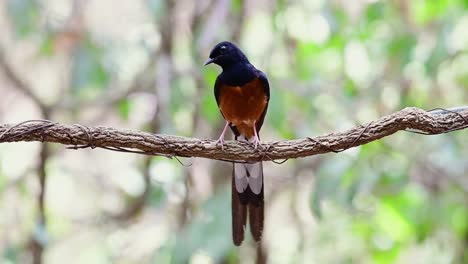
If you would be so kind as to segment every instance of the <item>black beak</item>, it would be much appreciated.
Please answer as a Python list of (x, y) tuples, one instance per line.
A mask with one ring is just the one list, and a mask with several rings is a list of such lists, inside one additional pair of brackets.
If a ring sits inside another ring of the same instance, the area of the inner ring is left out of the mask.
[(204, 63), (204, 67), (205, 66), (214, 62), (215, 59), (214, 58), (210, 58)]

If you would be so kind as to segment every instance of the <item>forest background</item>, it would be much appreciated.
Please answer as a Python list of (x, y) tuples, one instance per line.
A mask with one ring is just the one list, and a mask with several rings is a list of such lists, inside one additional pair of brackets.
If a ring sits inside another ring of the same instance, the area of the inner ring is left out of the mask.
[[(468, 105), (468, 2), (463, 0), (392, 0), (277, 1), (179, 0), (6, 0), (0, 3), (0, 123), (16, 123), (31, 119), (48, 119), (63, 123), (113, 127), (200, 138), (216, 139), (224, 124), (213, 95), (213, 85), (220, 68), (203, 66), (211, 48), (220, 40), (234, 41), (244, 50), (251, 62), (269, 76), (271, 91), (270, 106), (261, 135), (263, 140), (295, 139), (341, 131), (411, 106), (429, 109)], [(100, 149), (68, 150), (61, 145), (33, 143), (0, 144), (0, 263), (128, 263), (253, 263), (257, 253), (250, 242), (237, 249), (231, 241), (230, 198), (231, 167), (230, 163), (203, 159), (173, 159), (107, 151)], [(466, 130), (437, 136), (425, 136), (404, 132), (337, 154), (328, 154), (287, 161), (283, 164), (265, 163), (266, 220), (263, 247), (270, 263), (468, 263), (468, 143)]]

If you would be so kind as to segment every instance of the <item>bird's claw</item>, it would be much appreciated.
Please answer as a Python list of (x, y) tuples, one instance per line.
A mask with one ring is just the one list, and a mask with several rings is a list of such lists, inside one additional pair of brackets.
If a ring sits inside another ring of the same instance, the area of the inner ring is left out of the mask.
[(257, 136), (252, 143), (253, 143), (254, 147), (254, 149), (258, 149), (256, 148), (261, 145), (260, 142), (259, 138)]
[(254, 121), (254, 138), (253, 142), (254, 146), (254, 149), (257, 149), (257, 146), (260, 145), (260, 140), (258, 135), (256, 125)]
[(223, 131), (220, 136), (216, 142), (216, 147), (220, 142), (222, 150), (224, 151), (224, 143), (225, 145), (224, 136), (226, 131), (230, 123), (227, 120), (226, 123), (224, 127)]
[(222, 151), (223, 149), (224, 151), (224, 147), (225, 141), (223, 137), (220, 137), (216, 142), (216, 146), (218, 146), (218, 144), (221, 144)]

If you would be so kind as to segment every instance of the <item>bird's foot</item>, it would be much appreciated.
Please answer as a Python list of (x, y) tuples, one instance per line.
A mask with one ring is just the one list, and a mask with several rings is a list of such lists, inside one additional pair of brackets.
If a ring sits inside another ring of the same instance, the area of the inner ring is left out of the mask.
[(253, 139), (254, 148), (257, 149), (257, 146), (260, 145), (260, 140), (258, 135), (256, 125), (254, 121), (254, 141)]
[(252, 142), (252, 145), (253, 143), (255, 149), (257, 149), (257, 147), (261, 145), (260, 141), (257, 135)]
[(224, 146), (225, 142), (224, 137), (227, 129), (230, 123), (227, 120), (226, 123), (222, 132), (220, 136), (216, 142), (216, 147), (219, 144), (221, 144), (221, 147), (224, 152)]
[(224, 150), (224, 143), (225, 145), (224, 135), (221, 135), (217, 141), (216, 142), (216, 146), (218, 146), (218, 144), (222, 144), (221, 145), (222, 150)]

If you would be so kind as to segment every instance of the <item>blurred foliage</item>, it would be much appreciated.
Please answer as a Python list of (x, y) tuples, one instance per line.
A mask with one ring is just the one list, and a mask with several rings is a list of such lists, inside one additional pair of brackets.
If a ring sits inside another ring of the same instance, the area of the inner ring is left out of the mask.
[[(17, 73), (50, 109), (53, 121), (112, 126), (205, 138), (216, 138), (223, 124), (212, 91), (219, 68), (202, 66), (213, 44), (225, 39), (237, 42), (256, 66), (266, 72), (270, 79), (271, 97), (268, 113), (262, 133), (262, 140), (291, 139), (339, 131), (409, 106), (427, 109), (465, 105), (468, 101), (468, 4), (467, 0), (324, 1), (320, 0), (236, 1), (90, 0), (6, 0), (0, 4), (1, 47)], [(1, 144), (0, 152), (0, 263), (30, 263), (30, 238), (44, 237), (44, 263), (140, 263), (253, 263), (255, 252), (250, 241), (237, 249), (231, 244), (230, 203), (230, 167), (219, 162), (194, 159), (180, 161), (95, 150), (69, 151), (57, 146), (47, 160), (46, 228), (37, 229), (36, 214), (38, 144)], [(341, 153), (290, 161), (282, 165), (265, 163), (266, 227), (263, 245), (271, 263), (468, 263), (468, 143), (465, 130), (432, 137), (402, 133)], [(8, 76), (1, 76), (0, 122), (17, 122), (41, 117), (37, 107), (8, 81)]]

